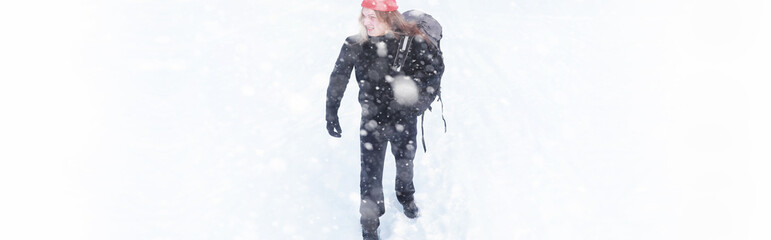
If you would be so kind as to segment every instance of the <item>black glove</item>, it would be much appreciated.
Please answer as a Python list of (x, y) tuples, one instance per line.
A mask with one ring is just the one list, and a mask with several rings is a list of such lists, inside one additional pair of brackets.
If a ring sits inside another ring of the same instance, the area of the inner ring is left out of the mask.
[(340, 138), (341, 136), (342, 131), (340, 126), (339, 121), (337, 118), (332, 118), (328, 120), (327, 121), (326, 127), (329, 133), (332, 137)]

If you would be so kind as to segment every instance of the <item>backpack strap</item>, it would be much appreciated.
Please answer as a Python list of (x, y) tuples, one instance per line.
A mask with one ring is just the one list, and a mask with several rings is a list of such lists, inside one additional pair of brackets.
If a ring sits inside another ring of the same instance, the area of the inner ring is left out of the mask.
[(425, 153), (426, 151), (427, 153), (425, 141), (424, 126), (423, 128), (424, 118), (425, 112), (424, 112), (422, 113), (421, 114), (421, 135), (422, 145)]
[[(425, 111), (420, 115), (421, 117), (421, 139), (424, 152), (427, 152), (425, 141), (424, 125), (424, 121)], [(444, 131), (446, 134), (447, 130), (447, 125), (446, 120), (444, 116), (443, 109), (444, 109), (443, 104), (443, 102), (441, 98), (441, 90), (438, 94), (438, 101), (440, 102), (442, 110), (442, 118), (444, 125)], [(430, 105), (429, 108), (430, 110)]]
[(394, 62), (392, 65), (393, 70), (397, 71), (395, 72), (400, 72), (406, 61), (407, 55), (411, 46), (413, 37), (408, 35), (405, 35), (401, 40), (399, 46), (400, 46), (394, 58)]
[(440, 102), (442, 110), (441, 109), (442, 118), (444, 125), (444, 131), (446, 134), (447, 130), (447, 125), (446, 120), (444, 116), (444, 111), (443, 102), (441, 96), (441, 91), (439, 91), (438, 96), (438, 101)]

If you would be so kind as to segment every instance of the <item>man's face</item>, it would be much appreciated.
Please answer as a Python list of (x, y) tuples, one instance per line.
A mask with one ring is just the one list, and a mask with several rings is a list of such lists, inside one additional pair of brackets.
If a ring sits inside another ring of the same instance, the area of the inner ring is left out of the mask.
[(386, 24), (385, 24), (376, 16), (375, 10), (367, 8), (362, 8), (363, 21), (363, 25), (367, 30), (368, 36), (381, 36), (385, 35), (387, 28)]

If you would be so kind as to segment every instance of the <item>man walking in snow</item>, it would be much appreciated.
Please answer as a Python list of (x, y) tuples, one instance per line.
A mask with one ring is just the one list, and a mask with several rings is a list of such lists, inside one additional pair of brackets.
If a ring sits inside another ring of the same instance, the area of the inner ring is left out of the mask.
[[(383, 168), (387, 144), (391, 143), (391, 151), (396, 161), (396, 195), (407, 217), (415, 219), (418, 215), (418, 208), (414, 202), (413, 161), (416, 150), (417, 117), (431, 105), (433, 95), (421, 84), (441, 75), (444, 69), (441, 53), (415, 24), (407, 22), (399, 11), (395, 0), (363, 0), (360, 18), (361, 33), (347, 38), (342, 48), (332, 73), (327, 91), (326, 112), (326, 127), (331, 136), (340, 138), (342, 133), (337, 114), (347, 83), (354, 68), (359, 90), (358, 100), (362, 108), (360, 129), (359, 127), (361, 157), (360, 188), (361, 201), (360, 206), (363, 239), (378, 239), (379, 217), (385, 213), (384, 199), (382, 185)], [(408, 52), (403, 67), (396, 69), (392, 67), (400, 47)]]

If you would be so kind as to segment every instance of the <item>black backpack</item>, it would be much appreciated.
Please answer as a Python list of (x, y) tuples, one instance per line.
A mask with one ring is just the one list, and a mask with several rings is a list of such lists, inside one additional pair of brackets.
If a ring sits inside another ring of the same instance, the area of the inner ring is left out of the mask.
[(417, 24), (419, 29), (421, 29), (425, 34), (429, 36), (431, 42), (441, 51), (440, 44), (439, 44), (442, 37), (442, 27), (439, 22), (430, 15), (426, 13), (416, 10), (410, 10), (403, 13), (404, 19), (409, 22), (413, 22)]
[[(407, 21), (416, 23), (418, 28), (426, 34), (433, 45), (437, 47), (437, 49), (441, 54), (440, 42), (442, 35), (442, 26), (437, 20), (430, 15), (424, 12), (416, 10), (410, 10), (403, 13), (402, 14)], [(412, 41), (412, 37), (406, 37), (401, 40), (399, 47), (401, 46), (394, 60), (393, 70), (400, 71), (403, 65), (406, 60), (406, 56)], [(427, 83), (422, 87), (433, 88), (434, 90), (430, 97), (432, 101), (438, 97), (438, 100), (442, 106), (442, 110), (443, 112), (443, 104), (441, 96), (441, 74)], [(421, 126), (422, 144), (425, 152), (426, 150), (423, 132), (423, 127), (424, 113), (421, 113)], [(443, 113), (442, 114), (442, 119), (444, 123), (445, 133), (447, 128), (445, 119)], [(430, 111), (432, 110), (430, 104), (427, 109)]]

